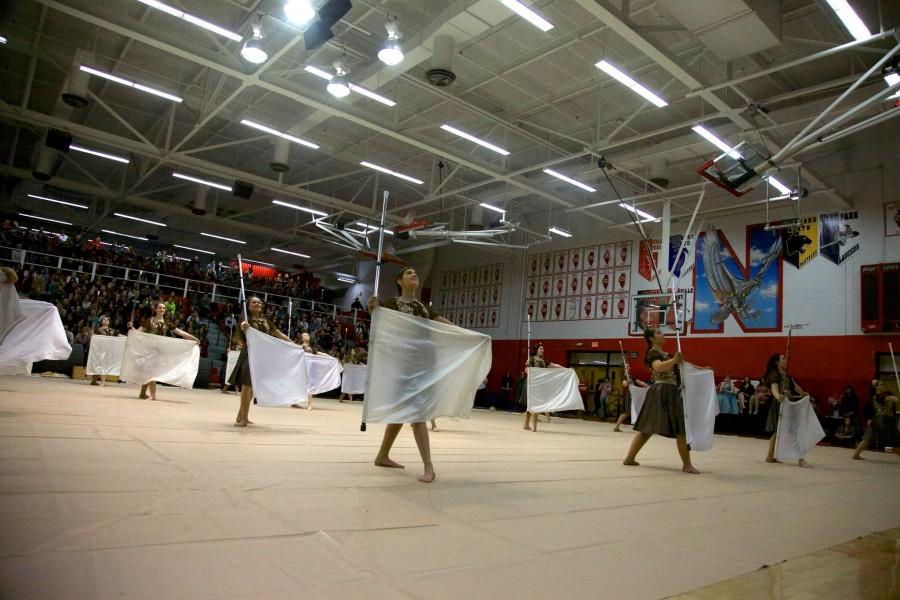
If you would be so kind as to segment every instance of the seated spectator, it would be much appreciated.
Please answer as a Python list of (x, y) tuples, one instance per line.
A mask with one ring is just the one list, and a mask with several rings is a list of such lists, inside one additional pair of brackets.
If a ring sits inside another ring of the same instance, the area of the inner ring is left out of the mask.
[(761, 407), (767, 407), (769, 402), (771, 401), (771, 395), (767, 384), (763, 382), (760, 382), (750, 399), (749, 410), (748, 414), (755, 415), (759, 414)]
[(838, 415), (842, 417), (849, 416), (854, 419), (859, 410), (860, 401), (854, 389), (849, 385), (844, 388), (843, 395), (839, 398), (835, 407), (838, 411)]
[(856, 426), (855, 426), (850, 415), (844, 417), (842, 425), (837, 429), (834, 435), (834, 443), (838, 445), (849, 447), (854, 446), (858, 434)]

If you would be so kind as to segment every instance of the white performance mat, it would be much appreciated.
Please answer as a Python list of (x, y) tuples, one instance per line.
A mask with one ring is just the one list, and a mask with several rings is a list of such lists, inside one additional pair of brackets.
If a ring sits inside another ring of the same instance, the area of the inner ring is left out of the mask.
[(226, 365), (225, 374), (223, 382), (223, 385), (227, 385), (235, 366), (237, 360), (240, 355), (240, 351), (236, 350), (232, 350), (227, 352), (226, 361)]
[(527, 377), (527, 411), (533, 413), (558, 412), (572, 410), (584, 410), (583, 400), (578, 389), (579, 383), (578, 377), (573, 369), (561, 368), (547, 368), (529, 367)]
[(399, 424), (423, 422), (440, 417), (467, 417), (472, 409), (476, 390), (490, 369), (492, 357), (491, 338), (487, 335), (431, 320), (412, 316), (384, 308), (377, 308), (373, 314), (369, 347), (369, 355), (362, 422)]
[(780, 403), (780, 415), (776, 437), (775, 458), (784, 461), (798, 460), (802, 458), (825, 437), (824, 431), (811, 405), (810, 397), (808, 395), (796, 401), (785, 400)]
[(248, 353), (253, 392), (259, 406), (289, 406), (293, 404), (307, 405), (308, 391), (308, 378), (307, 355), (300, 346), (249, 328), (245, 333), (248, 346)]
[(684, 362), (681, 366), (681, 371), (683, 386), (683, 401), (687, 442), (690, 446), (692, 451), (707, 451), (712, 449), (715, 419), (719, 409), (713, 370), (698, 367), (690, 363)]
[(359, 395), (365, 393), (365, 389), (367, 365), (344, 364), (343, 369), (341, 387), (341, 392), (348, 394)]
[(145, 384), (154, 381), (191, 389), (196, 378), (199, 366), (200, 351), (199, 345), (191, 341), (178, 338), (173, 338), (132, 330), (128, 333), (119, 379), (131, 383)]
[(67, 340), (65, 330), (56, 307), (52, 304), (39, 301), (19, 299), (12, 285), (0, 284), (0, 288), (6, 288), (1, 300), (4, 304), (2, 312), (15, 316), (24, 314), (24, 318), (16, 321), (9, 329), (0, 347), (0, 374), (11, 375), (30, 375), (33, 362), (44, 360), (67, 360), (73, 350)]
[(88, 358), (84, 374), (91, 376), (95, 375), (104, 376), (110, 375), (115, 376), (120, 375), (127, 339), (126, 336), (116, 336), (94, 335), (90, 341)]
[(322, 353), (316, 354), (311, 354), (307, 353), (306, 357), (308, 376), (309, 394), (314, 395), (323, 393), (337, 388), (341, 386), (341, 375), (343, 368), (339, 360), (327, 354)]

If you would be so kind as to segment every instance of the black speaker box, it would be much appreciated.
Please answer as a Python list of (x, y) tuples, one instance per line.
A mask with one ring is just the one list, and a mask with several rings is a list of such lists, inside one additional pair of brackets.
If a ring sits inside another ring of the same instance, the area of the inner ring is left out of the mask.
[(70, 146), (72, 142), (72, 137), (70, 133), (55, 129), (50, 129), (47, 134), (45, 145), (49, 148), (57, 150), (65, 153), (69, 152)]
[(249, 199), (254, 191), (254, 186), (247, 182), (236, 180), (233, 187), (233, 195), (240, 198)]

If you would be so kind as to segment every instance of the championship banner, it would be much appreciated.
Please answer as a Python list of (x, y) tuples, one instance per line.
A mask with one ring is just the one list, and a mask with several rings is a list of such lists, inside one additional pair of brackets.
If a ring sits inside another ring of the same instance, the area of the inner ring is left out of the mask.
[(14, 316), (0, 347), (0, 374), (12, 375), (17, 374), (30, 375), (33, 362), (44, 360), (67, 360), (73, 348), (68, 344), (65, 331), (56, 306), (46, 302), (19, 299), (12, 285), (0, 285), (3, 290), (4, 311)]
[(781, 461), (789, 461), (798, 460), (802, 458), (825, 437), (825, 433), (811, 405), (810, 397), (808, 395), (796, 401), (784, 400), (780, 403), (780, 414), (776, 436), (775, 458)]
[(307, 354), (300, 346), (274, 337), (249, 327), (244, 333), (246, 337), (253, 392), (259, 406), (289, 406), (293, 404), (307, 405), (308, 400), (308, 381)]
[(339, 360), (327, 354), (314, 354), (306, 353), (305, 361), (306, 359), (308, 378), (309, 394), (312, 395), (320, 394), (337, 388), (341, 386), (341, 375), (343, 368)]
[(527, 377), (527, 412), (536, 413), (557, 412), (573, 410), (584, 410), (583, 400), (578, 388), (579, 382), (578, 377), (573, 369), (561, 368), (547, 368), (529, 367)]
[(122, 336), (93, 335), (90, 341), (88, 357), (84, 373), (89, 376), (97, 375), (102, 376), (119, 376), (123, 360), (127, 338)]
[(135, 330), (130, 330), (127, 338), (119, 377), (123, 381), (143, 385), (155, 381), (189, 389), (192, 387), (198, 371), (200, 354), (199, 345), (191, 341), (151, 334)]
[(373, 313), (369, 344), (367, 376), (362, 422), (403, 424), (423, 422), (440, 417), (467, 417), (473, 408), (475, 392), (490, 370), (492, 355), (490, 336), (432, 320), (425, 319), (378, 307)]
[(359, 395), (365, 393), (365, 389), (367, 366), (362, 365), (344, 364), (341, 385), (341, 392), (346, 394)]

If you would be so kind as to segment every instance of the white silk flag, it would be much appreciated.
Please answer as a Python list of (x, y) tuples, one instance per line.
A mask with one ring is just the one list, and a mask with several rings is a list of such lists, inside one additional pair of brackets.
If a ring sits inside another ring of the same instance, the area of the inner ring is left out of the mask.
[(796, 401), (784, 400), (780, 403), (780, 414), (776, 436), (775, 456), (778, 460), (785, 461), (798, 460), (802, 458), (825, 437), (825, 433), (811, 405), (810, 397), (808, 395)]
[(341, 375), (343, 368), (339, 360), (327, 354), (320, 353), (314, 354), (307, 353), (306, 355), (309, 389), (309, 394), (314, 395), (323, 393), (337, 388), (341, 386)]
[(341, 393), (356, 395), (363, 394), (365, 390), (367, 365), (344, 364), (343, 369), (341, 387)]
[(223, 382), (223, 385), (227, 385), (233, 371), (238, 358), (240, 355), (240, 351), (236, 350), (231, 350), (227, 352), (226, 359), (226, 365), (225, 374)]
[(629, 386), (630, 399), (631, 401), (631, 421), (633, 425), (636, 422), (646, 398), (647, 393), (650, 388), (648, 387), (639, 387), (633, 384)]
[(3, 344), (6, 335), (18, 324), (26, 318), (25, 310), (22, 307), (14, 284), (6, 284), (7, 277), (5, 273), (0, 272), (0, 344)]
[(127, 337), (119, 378), (130, 383), (146, 384), (152, 381), (160, 382), (188, 389), (192, 387), (198, 371), (200, 354), (199, 345), (192, 341), (151, 334), (131, 329)]
[(377, 308), (373, 314), (370, 337), (363, 417), (363, 422), (400, 424), (423, 422), (440, 417), (467, 417), (472, 409), (476, 390), (490, 369), (492, 357), (491, 340), (489, 336), (452, 325), (405, 314), (385, 308)]
[(66, 333), (56, 307), (52, 304), (39, 301), (19, 299), (12, 285), (2, 284), (0, 288), (4, 288), (2, 313), (10, 315), (12, 320), (0, 347), (0, 374), (9, 375), (30, 375), (33, 362), (44, 360), (67, 360), (73, 350), (67, 340)]
[(681, 371), (683, 386), (682, 390), (687, 442), (690, 446), (692, 451), (705, 451), (712, 450), (715, 419), (719, 409), (713, 370), (698, 367), (690, 363), (684, 362), (681, 366)]
[(249, 327), (245, 333), (253, 392), (259, 406), (289, 406), (293, 404), (307, 405), (309, 393), (307, 355), (300, 346), (258, 331)]
[(92, 335), (90, 342), (88, 358), (84, 374), (91, 376), (95, 375), (104, 376), (119, 376), (123, 360), (127, 338), (123, 336)]
[(584, 410), (583, 400), (578, 388), (579, 384), (578, 377), (574, 370), (565, 368), (547, 368), (529, 367), (527, 375), (527, 412), (537, 413), (556, 412), (572, 410)]

